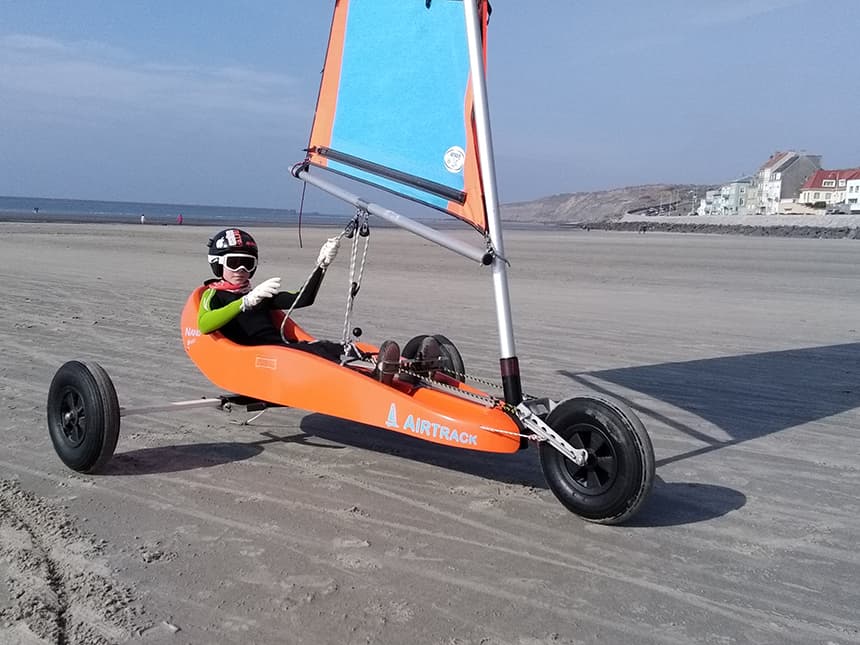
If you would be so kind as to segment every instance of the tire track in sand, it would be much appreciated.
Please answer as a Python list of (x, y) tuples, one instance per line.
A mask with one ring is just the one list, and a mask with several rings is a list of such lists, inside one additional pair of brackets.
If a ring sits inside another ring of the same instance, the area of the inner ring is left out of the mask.
[(131, 592), (110, 579), (106, 568), (95, 560), (102, 552), (105, 544), (92, 541), (81, 532), (62, 510), (22, 489), (16, 480), (0, 480), (0, 571), (6, 584), (6, 598), (0, 597), (0, 641), (23, 639), (59, 645), (106, 645), (127, 640), (132, 634), (140, 632), (141, 612), (134, 603)]

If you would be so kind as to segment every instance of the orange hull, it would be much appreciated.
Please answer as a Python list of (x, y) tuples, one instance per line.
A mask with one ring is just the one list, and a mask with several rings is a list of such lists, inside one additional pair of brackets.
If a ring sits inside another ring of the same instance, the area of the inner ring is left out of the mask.
[[(283, 346), (245, 346), (234, 343), (218, 333), (203, 335), (197, 327), (198, 306), (204, 287), (199, 287), (190, 295), (182, 312), (181, 325), (184, 349), (194, 363), (213, 384), (228, 391), (271, 403), (308, 410), (394, 431), (443, 445), (497, 453), (512, 453), (520, 448), (520, 437), (499, 432), (519, 433), (519, 428), (512, 418), (499, 408), (488, 408), (480, 403), (465, 400), (455, 395), (425, 387), (418, 387), (396, 380), (390, 387), (370, 377), (367, 368), (339, 365), (310, 353)], [(287, 322), (293, 337), (303, 340), (314, 339), (291, 320)], [(461, 383), (460, 388), (473, 392), (477, 391)], [(361, 345), (367, 350), (376, 351), (373, 347)]]

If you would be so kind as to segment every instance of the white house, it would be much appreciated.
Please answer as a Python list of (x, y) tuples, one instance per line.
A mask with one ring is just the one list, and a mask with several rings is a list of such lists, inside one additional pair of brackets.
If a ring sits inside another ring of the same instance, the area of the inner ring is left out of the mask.
[(713, 190), (707, 190), (704, 197), (700, 201), (699, 207), (696, 209), (696, 213), (701, 216), (713, 215), (715, 210), (716, 203), (719, 197), (720, 191), (712, 189)]
[(860, 213), (860, 172), (854, 178), (846, 178), (846, 198), (845, 200), (849, 206), (852, 213)]
[(860, 195), (855, 188), (849, 193), (849, 182), (852, 188), (860, 182), (860, 168), (850, 168), (852, 169), (828, 170), (819, 170), (809, 177), (801, 189), (798, 201), (805, 204), (814, 205), (827, 205), (840, 204), (852, 198), (860, 201)]

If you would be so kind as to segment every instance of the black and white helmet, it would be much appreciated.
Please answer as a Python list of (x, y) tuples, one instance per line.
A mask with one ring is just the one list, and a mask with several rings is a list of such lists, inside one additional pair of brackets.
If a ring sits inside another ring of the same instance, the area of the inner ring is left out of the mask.
[[(258, 258), (258, 248), (254, 239), (249, 233), (237, 228), (221, 230), (208, 241), (208, 260), (215, 277), (223, 278), (223, 268), (225, 263), (234, 259), (241, 264), (249, 273), (249, 277), (253, 276), (256, 269), (256, 262)], [(253, 258), (253, 262), (242, 262), (242, 256), (249, 258)]]

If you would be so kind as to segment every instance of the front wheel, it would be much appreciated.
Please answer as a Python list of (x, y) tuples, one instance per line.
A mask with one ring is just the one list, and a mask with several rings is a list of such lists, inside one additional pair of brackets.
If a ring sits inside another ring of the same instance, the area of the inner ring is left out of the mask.
[(114, 386), (104, 369), (96, 363), (69, 361), (62, 365), (55, 374), (50, 385), (47, 404), (47, 419), (50, 436), (56, 452), (65, 465), (73, 470), (81, 472), (94, 472), (107, 462), (113, 454), (117, 443), (120, 425), (120, 409)]
[(548, 416), (545, 422), (574, 447), (587, 450), (588, 458), (584, 465), (578, 466), (545, 442), (540, 444), (539, 451), (542, 470), (552, 492), (569, 510), (592, 522), (617, 525), (635, 514), (648, 495), (654, 478), (655, 463), (652, 444), (645, 428), (633, 411), (621, 403), (600, 399), (582, 397), (561, 402)]

